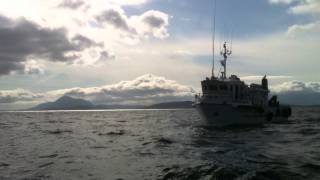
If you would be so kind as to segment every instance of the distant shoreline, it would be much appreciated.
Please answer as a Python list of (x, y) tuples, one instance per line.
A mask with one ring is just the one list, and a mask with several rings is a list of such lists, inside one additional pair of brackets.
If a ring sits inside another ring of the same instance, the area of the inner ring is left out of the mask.
[(67, 110), (0, 110), (0, 112), (96, 112), (113, 111), (156, 111), (154, 110), (160, 111), (177, 110), (189, 110), (194, 108), (170, 108), (164, 109), (159, 108), (159, 109), (142, 108), (140, 109), (92, 109), (74, 110), (71, 109)]
[[(153, 111), (157, 110), (159, 111), (178, 110), (186, 110), (195, 109), (192, 107), (188, 107), (190, 108), (134, 108), (130, 109), (124, 108), (104, 109), (65, 109), (39, 110), (0, 110), (0, 112), (95, 112), (114, 111)], [(314, 108), (320, 108), (320, 105), (290, 105), (293, 107), (297, 107)]]
[[(121, 111), (144, 110), (162, 110), (183, 109), (192, 109), (194, 101), (181, 101), (165, 102), (149, 105), (130, 105), (110, 104), (108, 105), (104, 104), (96, 105), (89, 101), (82, 99), (78, 99), (67, 96), (63, 96), (53, 102), (46, 102), (38, 105), (32, 108), (27, 109), (9, 110), (0, 110), (0, 112), (49, 112), (62, 111), (60, 112), (67, 111)], [(320, 105), (290, 105), (293, 107), (320, 107)]]

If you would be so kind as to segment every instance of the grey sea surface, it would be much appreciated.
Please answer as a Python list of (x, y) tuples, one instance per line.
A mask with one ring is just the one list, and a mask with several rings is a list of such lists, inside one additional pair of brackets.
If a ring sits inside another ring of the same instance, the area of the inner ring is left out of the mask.
[(266, 180), (290, 179), (320, 179), (320, 108), (302, 107), (295, 107), (289, 122), (280, 124), (266, 124), (261, 127), (217, 129), (205, 124), (194, 109), (176, 110), (123, 110), (101, 111), (57, 111), (35, 112), (0, 112), (0, 179), (26, 179), (39, 180), (45, 179), (66, 180), (70, 179), (99, 180), (127, 179), (131, 180), (158, 179), (258, 179)]

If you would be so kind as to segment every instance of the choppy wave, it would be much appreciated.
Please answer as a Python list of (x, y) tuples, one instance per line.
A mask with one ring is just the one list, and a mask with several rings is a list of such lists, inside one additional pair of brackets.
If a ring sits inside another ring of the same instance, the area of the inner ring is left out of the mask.
[(263, 180), (320, 179), (320, 108), (295, 107), (290, 122), (279, 124), (267, 124), (262, 127), (219, 129), (214, 128), (203, 123), (195, 110), (171, 110), (159, 111), (155, 110), (141, 111), (93, 111), (27, 112), (0, 112), (0, 179), (157, 179), (161, 180), (176, 179), (223, 179)]

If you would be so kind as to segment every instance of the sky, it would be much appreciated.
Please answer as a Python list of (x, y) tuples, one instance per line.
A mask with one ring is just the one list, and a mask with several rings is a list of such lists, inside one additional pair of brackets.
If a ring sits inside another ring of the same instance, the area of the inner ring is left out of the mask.
[[(43, 102), (52, 101), (64, 95), (68, 95), (89, 100), (96, 104), (149, 104), (173, 100), (192, 100), (195, 93), (200, 92), (200, 81), (211, 74), (211, 31), (214, 6), (213, 0), (87, 0), (0, 0), (0, 109), (24, 109)], [(320, 91), (320, 44), (320, 0), (217, 0), (216, 13), (216, 51), (220, 50), (221, 44), (225, 41), (233, 45), (233, 53), (228, 62), (228, 74), (236, 74), (248, 83), (259, 82), (263, 75), (268, 75), (272, 91), (280, 94), (293, 91), (313, 93), (319, 95)], [(216, 74), (220, 64), (216, 62)], [(221, 58), (217, 52), (216, 60)]]

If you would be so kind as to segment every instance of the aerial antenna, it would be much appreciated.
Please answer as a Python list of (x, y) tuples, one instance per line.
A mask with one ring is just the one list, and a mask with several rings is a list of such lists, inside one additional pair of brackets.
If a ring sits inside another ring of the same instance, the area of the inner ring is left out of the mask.
[(231, 40), (230, 47), (230, 51), (232, 54), (233, 44), (233, 35), (234, 31), (233, 33), (233, 28), (231, 28)]
[(212, 13), (213, 17), (211, 18), (213, 18), (212, 27), (212, 62), (213, 60), (212, 65), (212, 78), (214, 78), (215, 77), (214, 72), (215, 56), (215, 34), (216, 18), (216, 0), (213, 0), (214, 7), (214, 11)]

